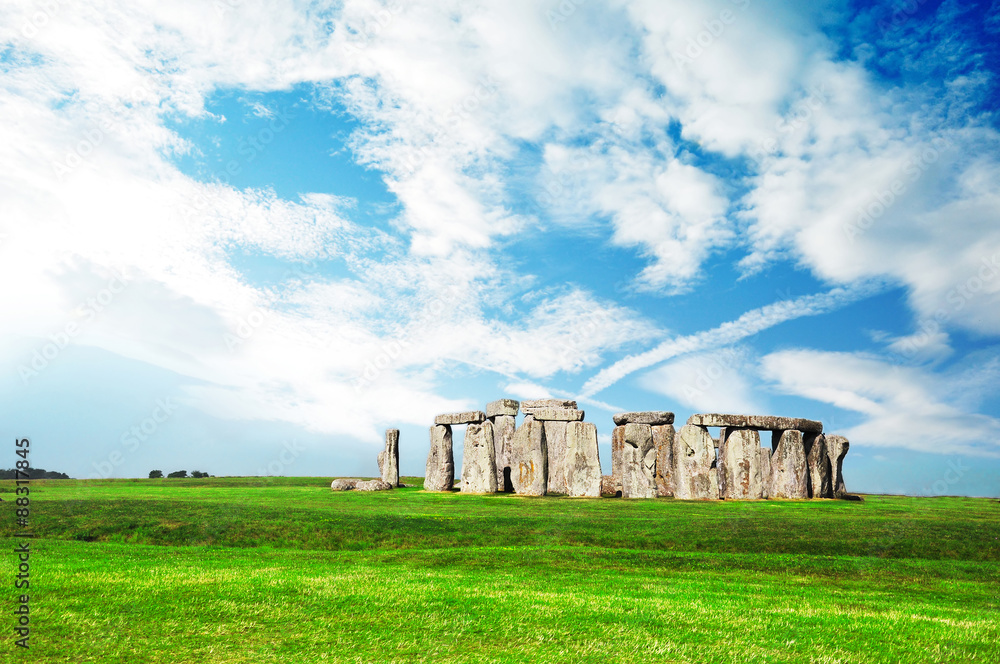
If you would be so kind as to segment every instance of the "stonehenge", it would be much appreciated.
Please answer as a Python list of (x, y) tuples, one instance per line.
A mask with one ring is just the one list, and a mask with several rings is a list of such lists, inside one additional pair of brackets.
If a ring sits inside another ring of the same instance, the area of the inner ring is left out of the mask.
[[(465, 425), (459, 492), (474, 494), (512, 493), (522, 496), (562, 495), (571, 498), (621, 497), (631, 499), (666, 497), (688, 500), (792, 500), (848, 497), (843, 477), (843, 462), (850, 443), (844, 436), (825, 434), (821, 422), (801, 418), (710, 413), (692, 415), (676, 430), (674, 413), (666, 411), (623, 412), (612, 415), (610, 475), (603, 475), (600, 459), (597, 424), (585, 421), (585, 413), (574, 400), (550, 399), (522, 401), (506, 398), (487, 403), (486, 409), (436, 415), (429, 430), (430, 444), (425, 471), (424, 491), (454, 492), (456, 472), (453, 447), (453, 426)], [(399, 487), (399, 429), (386, 429), (384, 449), (378, 455), (380, 479), (365, 481), (349, 479), (334, 479), (330, 489), (367, 491)], [(761, 442), (761, 433), (771, 433), (769, 444)], [(713, 437), (708, 428), (719, 428), (718, 438)], [(516, 422), (519, 414), (524, 414), (519, 427)]]

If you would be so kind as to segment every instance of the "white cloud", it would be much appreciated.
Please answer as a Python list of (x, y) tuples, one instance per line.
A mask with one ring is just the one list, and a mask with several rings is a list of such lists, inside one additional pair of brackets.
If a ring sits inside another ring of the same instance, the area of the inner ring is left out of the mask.
[(867, 447), (900, 447), (924, 452), (1000, 456), (1000, 420), (962, 410), (948, 400), (949, 387), (942, 384), (942, 379), (922, 369), (889, 364), (881, 359), (856, 353), (838, 353), (807, 350), (789, 350), (770, 354), (761, 360), (763, 376), (774, 383), (778, 390), (857, 412), (866, 417), (862, 423), (843, 432), (855, 444)]
[(644, 374), (639, 381), (640, 386), (650, 391), (665, 395), (696, 412), (762, 413), (770, 410), (761, 398), (756, 383), (756, 366), (747, 349), (742, 347), (729, 347), (706, 353), (698, 353), (675, 360)]

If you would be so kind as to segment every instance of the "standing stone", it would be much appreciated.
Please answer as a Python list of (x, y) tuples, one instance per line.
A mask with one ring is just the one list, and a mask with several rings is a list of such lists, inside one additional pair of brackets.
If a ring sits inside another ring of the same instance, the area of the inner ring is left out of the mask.
[(763, 498), (768, 499), (770, 496), (769, 490), (771, 470), (771, 448), (762, 446), (759, 451), (760, 455), (760, 464), (763, 489)]
[(488, 421), (482, 424), (471, 424), (467, 426), (464, 444), (461, 489), (462, 493), (471, 493), (488, 494), (497, 492), (497, 479), (493, 425)]
[(386, 448), (380, 455), (380, 463), (381, 479), (392, 486), (399, 487), (399, 453), (398, 449), (399, 433), (399, 429), (387, 429), (385, 434), (386, 440)]
[(727, 428), (724, 432), (725, 438), (720, 437), (719, 459), (720, 495), (723, 499), (732, 500), (763, 499), (763, 483), (760, 464), (760, 434), (754, 429), (735, 429)]
[(719, 499), (719, 485), (717, 472), (715, 447), (713, 439), (705, 427), (694, 425), (684, 425), (675, 435), (674, 456), (674, 468), (675, 498), (684, 499)]
[(622, 482), (622, 458), (624, 442), (625, 425), (614, 427), (611, 439), (612, 471), (612, 476), (616, 490), (621, 492)]
[(809, 497), (808, 488), (808, 468), (802, 432), (797, 430), (787, 430), (780, 433), (775, 432), (772, 438), (779, 438), (771, 458), (771, 474), (768, 494), (771, 499), (804, 499)]
[(599, 456), (597, 429), (594, 423), (574, 421), (567, 424), (566, 439), (566, 469), (567, 495), (571, 497), (600, 497), (602, 477)]
[(435, 425), (430, 428), (430, 449), (425, 472), (424, 491), (451, 491), (454, 484), (454, 466), (452, 432), (451, 425)]
[(847, 493), (842, 471), (843, 461), (849, 449), (849, 442), (846, 437), (837, 435), (826, 436), (826, 445), (832, 471), (831, 478), (831, 484), (834, 498), (843, 498)]
[(497, 491), (512, 492), (513, 488), (511, 478), (513, 465), (512, 448), (516, 427), (515, 416), (504, 414), (494, 416), (489, 420), (493, 426), (496, 457), (495, 462), (497, 474)]
[(609, 475), (603, 475), (601, 479), (601, 496), (620, 496), (620, 489), (616, 487), (613, 476)]
[(831, 479), (831, 465), (827, 451), (825, 434), (804, 434), (804, 444), (807, 451), (807, 461), (809, 480), (809, 497), (814, 498), (833, 498)]
[(377, 462), (380, 476), (384, 475), (385, 457), (386, 453), (384, 449), (378, 453), (377, 458)]
[(526, 419), (522, 426), (518, 428), (513, 439), (512, 452), (512, 481), (515, 493), (520, 495), (541, 496), (546, 494), (547, 486), (547, 456), (546, 443), (543, 423), (530, 419)]
[(547, 451), (547, 494), (567, 494), (566, 471), (566, 449), (567, 421), (550, 420), (538, 423), (543, 425)]
[(644, 424), (625, 424), (625, 440), (622, 457), (622, 498), (655, 498), (657, 494), (656, 477), (656, 459), (657, 455), (652, 436), (652, 426)]
[(656, 451), (656, 475), (657, 495), (670, 497), (674, 496), (673, 459), (673, 453), (675, 430), (673, 425), (664, 425), (652, 426), (652, 436), (654, 447)]

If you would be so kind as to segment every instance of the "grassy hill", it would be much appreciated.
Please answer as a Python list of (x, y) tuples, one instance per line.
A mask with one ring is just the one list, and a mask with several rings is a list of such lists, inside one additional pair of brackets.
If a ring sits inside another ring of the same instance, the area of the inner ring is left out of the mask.
[[(213, 478), (176, 480), (58, 481), (32, 483), (32, 626), (31, 662), (770, 662), (1000, 662), (1000, 503), (988, 499), (867, 497), (865, 502), (819, 501), (712, 502), (595, 500), (430, 494), (411, 487), (382, 493), (331, 493), (326, 478)], [(14, 546), (13, 482), (0, 482), (0, 533), (9, 552)], [(12, 582), (4, 581), (6, 606), (14, 607)]]

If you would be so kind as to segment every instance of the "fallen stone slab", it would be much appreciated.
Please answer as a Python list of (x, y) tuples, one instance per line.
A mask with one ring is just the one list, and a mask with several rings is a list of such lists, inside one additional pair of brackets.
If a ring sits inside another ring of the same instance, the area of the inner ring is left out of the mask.
[(807, 464), (809, 480), (809, 497), (814, 498), (833, 498), (831, 465), (826, 445), (826, 438), (824, 434), (805, 434), (804, 439), (804, 444), (807, 451)]
[(450, 491), (454, 483), (454, 465), (452, 431), (449, 425), (435, 425), (430, 428), (430, 448), (426, 465), (424, 487), (424, 491)]
[(665, 425), (673, 425), (675, 417), (674, 413), (666, 411), (642, 411), (640, 412), (632, 412), (620, 413), (613, 415), (613, 420), (616, 425), (621, 426), (631, 423), (638, 424), (647, 424), (652, 426)]
[(622, 498), (656, 498), (657, 490), (655, 475), (656, 471), (656, 450), (653, 443), (651, 426), (644, 424), (626, 424), (625, 429), (625, 440), (622, 457)]
[(525, 414), (530, 414), (535, 410), (544, 408), (573, 409), (577, 409), (577, 402), (573, 400), (551, 399), (540, 399), (538, 400), (527, 400), (520, 403), (521, 412)]
[[(770, 499), (804, 499), (809, 498), (808, 485), (808, 468), (802, 432), (798, 430), (787, 430), (782, 432), (771, 456), (770, 466), (771, 472), (768, 493)], [(773, 436), (778, 437), (777, 431)]]
[(543, 426), (547, 453), (547, 494), (567, 494), (568, 490), (566, 479), (567, 429), (569, 422), (560, 420), (538, 421)]
[(764, 493), (760, 459), (761, 446), (759, 432), (755, 429), (727, 429), (725, 438), (720, 438), (718, 470), (720, 489), (720, 497), (727, 500), (749, 500), (762, 499)]
[(532, 420), (524, 422), (517, 430), (513, 439), (513, 449), (512, 482), (515, 493), (520, 495), (541, 496), (546, 494), (547, 486), (547, 450), (543, 423)]
[(719, 499), (719, 484), (716, 463), (715, 443), (707, 429), (701, 426), (687, 424), (680, 429), (675, 436), (674, 455), (674, 474), (675, 490), (674, 497), (680, 499)]
[(652, 435), (654, 447), (656, 451), (656, 474), (657, 496), (670, 497), (674, 496), (673, 461), (673, 453), (675, 430), (671, 424), (652, 426)]
[(506, 416), (517, 416), (519, 411), (519, 401), (511, 399), (500, 399), (487, 404), (485, 413), (487, 418), (503, 415)]
[(531, 413), (534, 419), (540, 421), (583, 421), (586, 411), (573, 409), (549, 408), (540, 408), (535, 410)]
[(830, 435), (826, 437), (827, 451), (831, 466), (831, 482), (833, 497), (838, 498), (842, 498), (847, 495), (846, 488), (843, 477), (843, 461), (849, 449), (849, 442), (846, 437), (838, 435)]
[(565, 472), (567, 488), (566, 494), (571, 497), (601, 497), (601, 470), (599, 458), (598, 439), (596, 424), (587, 422), (574, 421), (567, 424), (566, 439), (566, 461)]
[(358, 481), (355, 486), (355, 490), (361, 492), (369, 492), (390, 490), (393, 488), (391, 484), (380, 479), (371, 479), (373, 480), (362, 481)]
[(330, 489), (334, 491), (345, 491), (354, 490), (359, 480), (357, 479), (339, 478), (332, 481)]
[(787, 430), (796, 430), (813, 433), (822, 433), (823, 427), (821, 422), (804, 419), (772, 416), (720, 414), (694, 414), (687, 420), (687, 424), (708, 427), (722, 427), (758, 429), (774, 431)]
[(386, 482), (395, 487), (399, 486), (399, 429), (387, 429), (385, 433), (385, 449), (379, 456), (379, 464), (381, 479)]
[(482, 424), (469, 424), (466, 430), (463, 451), (462, 478), (461, 489), (463, 493), (490, 494), (497, 492), (497, 474), (496, 469), (493, 424), (487, 421)]
[(479, 424), (485, 421), (486, 417), (485, 413), (481, 411), (471, 411), (467, 412), (446, 414), (436, 416), (434, 422), (437, 425), (450, 425), (473, 424)]

